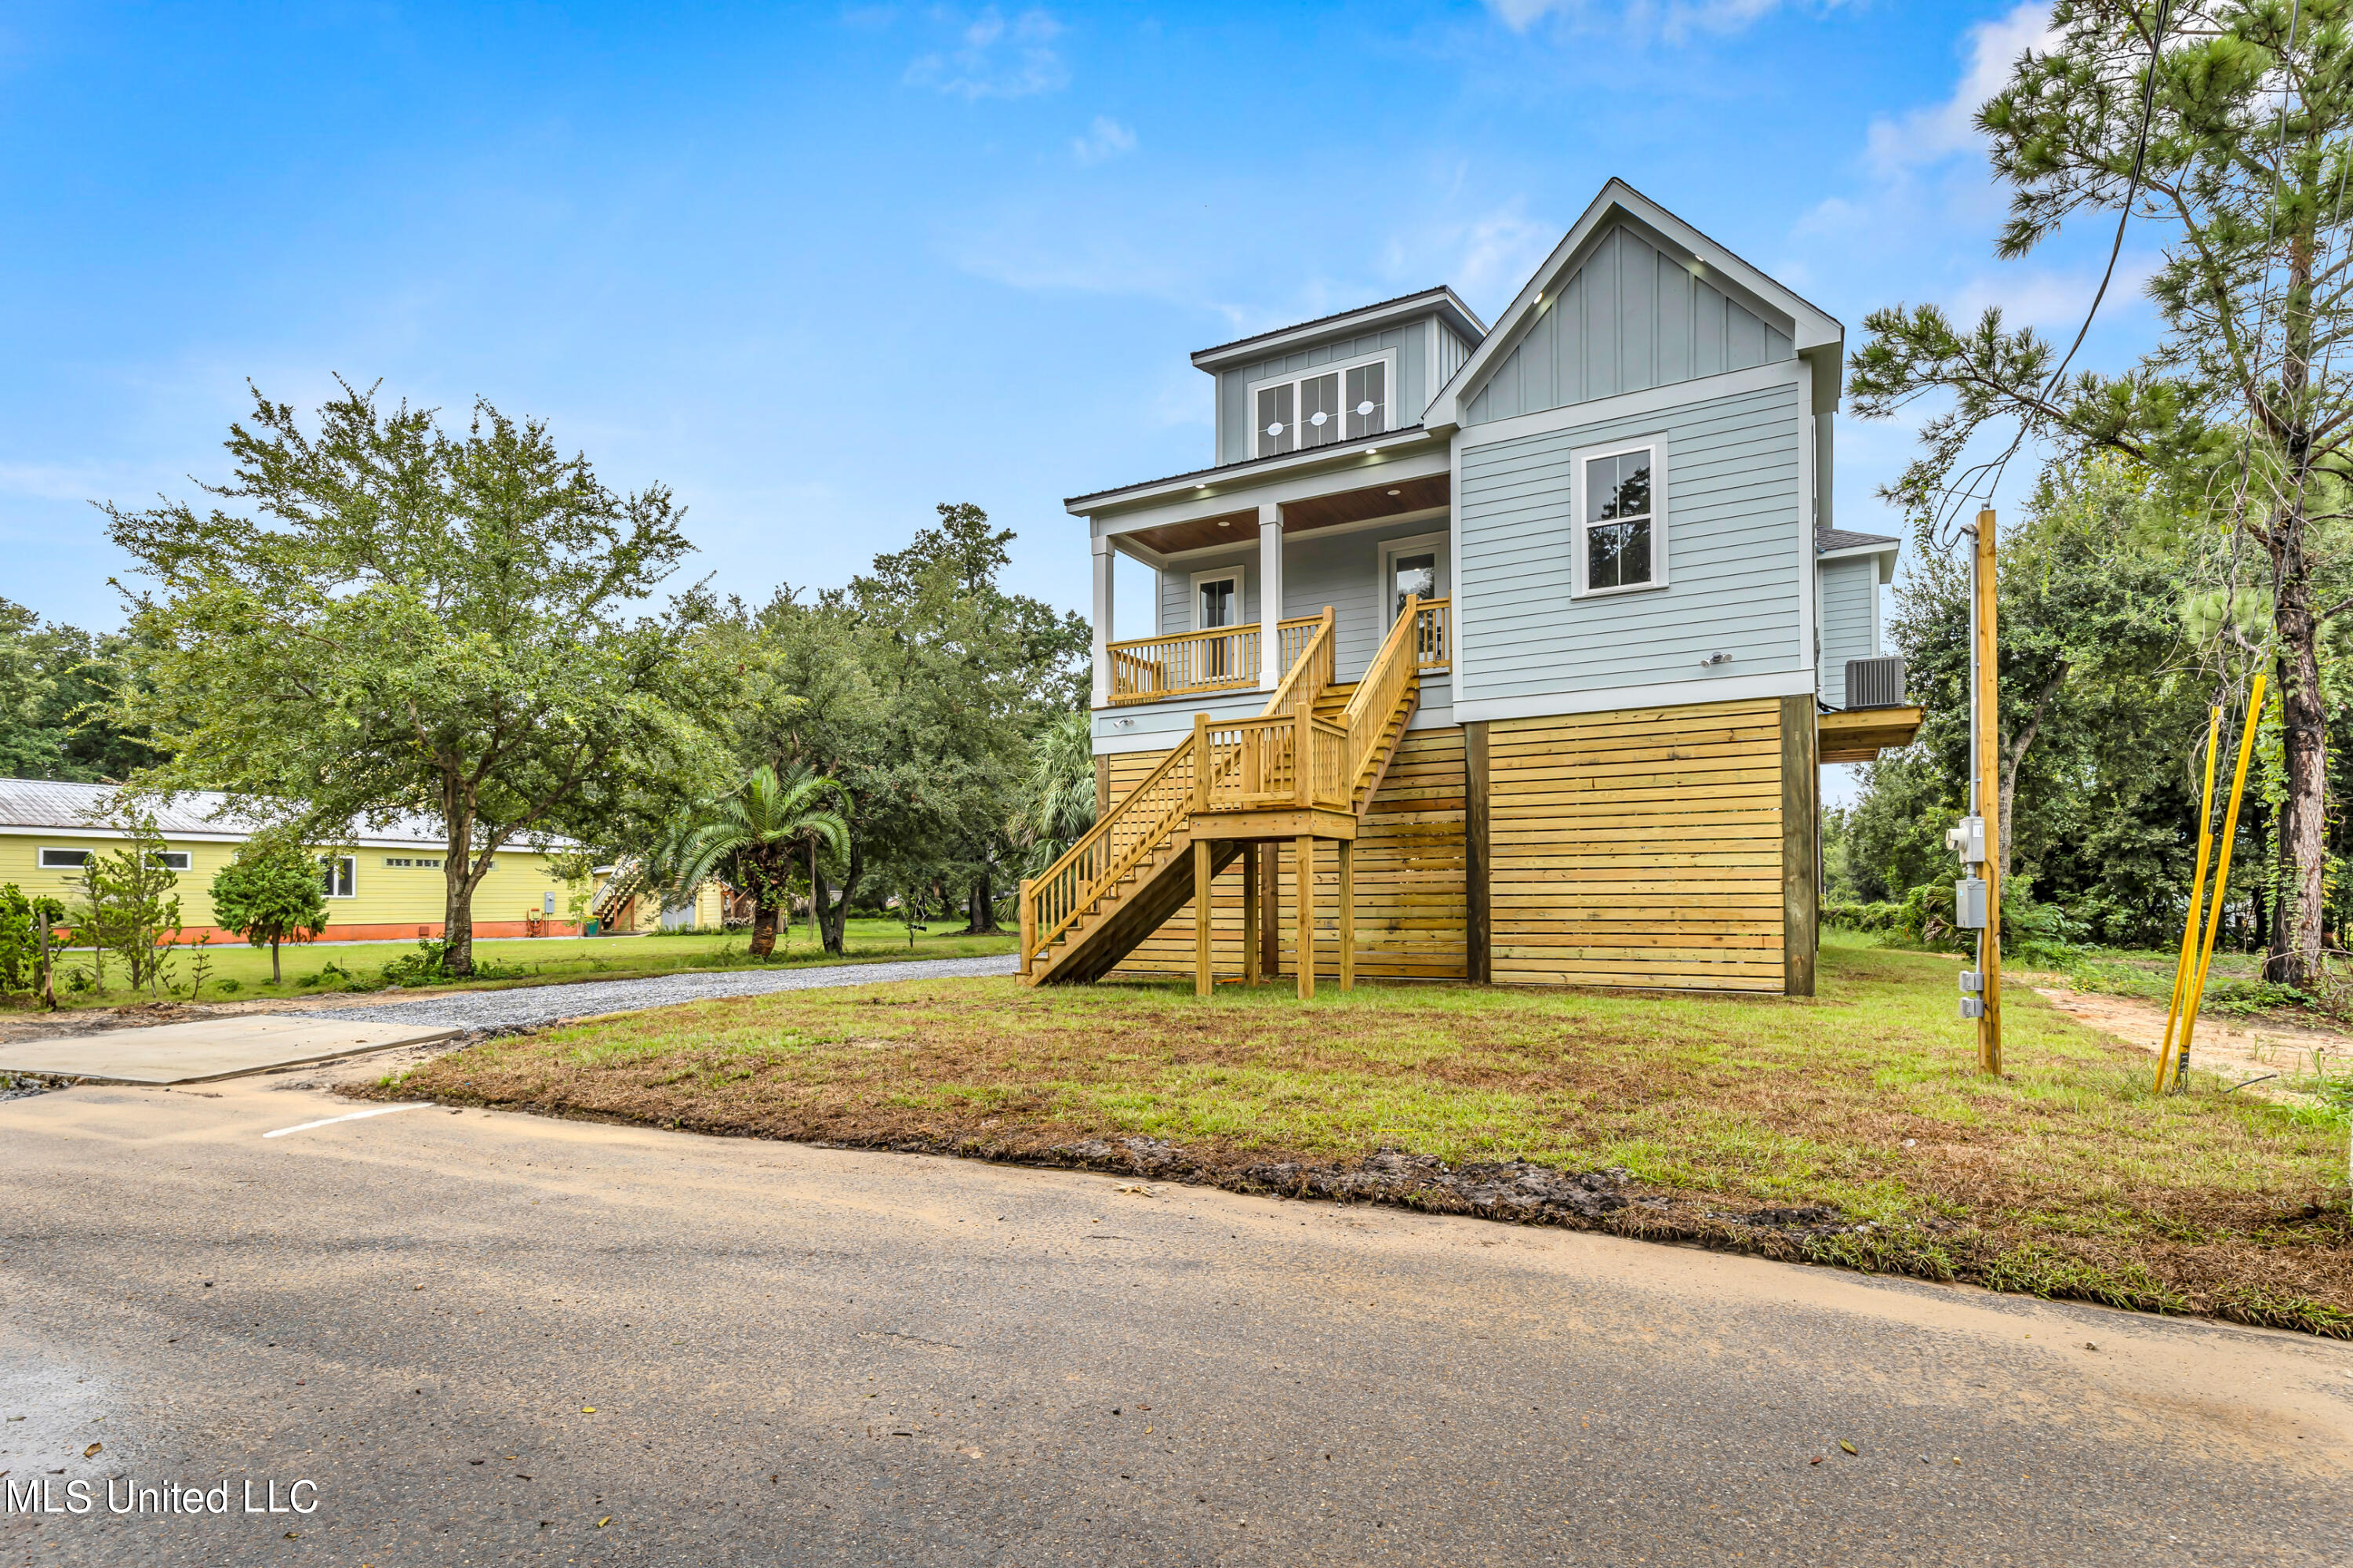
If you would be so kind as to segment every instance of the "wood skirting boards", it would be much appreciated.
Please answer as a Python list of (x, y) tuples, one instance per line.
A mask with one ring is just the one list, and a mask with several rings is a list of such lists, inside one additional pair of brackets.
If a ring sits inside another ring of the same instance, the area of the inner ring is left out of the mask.
[[(1469, 980), (1504, 983), (1812, 993), (1818, 919), (1819, 758), (1812, 698), (1796, 696), (1482, 723), (1409, 732), (1358, 832), (1353, 865), (1356, 972), (1365, 978)], [(1259, 852), (1255, 889), (1239, 860), (1213, 879), (1208, 935), (1218, 979), (1241, 979), (1246, 924), (1259, 939), (1261, 975), (1296, 974), (1296, 847), (1269, 843)], [(1198, 930), (1190, 903), (1120, 962), (1113, 977), (1191, 977)], [(1313, 854), (1315, 973), (1337, 980), (1340, 969), (1337, 853), (1326, 843)], [(1132, 789), (1158, 761), (1158, 754), (1130, 753), (1097, 758), (1105, 800)], [(1245, 919), (1244, 900), (1256, 897), (1256, 919)]]

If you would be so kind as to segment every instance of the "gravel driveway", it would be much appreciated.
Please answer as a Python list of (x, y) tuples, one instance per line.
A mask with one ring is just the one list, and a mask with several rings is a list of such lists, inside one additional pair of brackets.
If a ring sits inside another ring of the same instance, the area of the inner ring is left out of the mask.
[(1018, 957), (1007, 956), (883, 962), (768, 970), (689, 972), (637, 980), (556, 984), (349, 1005), (312, 1011), (311, 1016), (448, 1025), (470, 1030), (526, 1025), (717, 999), (788, 991), (912, 980), (1008, 975), (1018, 972)]

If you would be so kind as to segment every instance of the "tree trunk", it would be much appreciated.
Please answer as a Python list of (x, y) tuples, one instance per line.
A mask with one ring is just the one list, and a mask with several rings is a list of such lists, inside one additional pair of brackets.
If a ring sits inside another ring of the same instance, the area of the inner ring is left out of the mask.
[(445, 875), (444, 966), (452, 975), (469, 976), (473, 970), (470, 897), (477, 880), (471, 854), (474, 821), (471, 800), (455, 779), (444, 779), (443, 809), (447, 843), (443, 863)]
[(968, 894), (968, 921), (965, 935), (997, 935), (1001, 929), (994, 915), (993, 881), (990, 869), (985, 863), (976, 876)]
[(813, 900), (820, 927), (820, 938), (825, 952), (838, 956), (843, 953), (844, 931), (848, 910), (862, 871), (862, 852), (857, 840), (853, 836), (838, 906), (831, 904), (822, 876), (813, 873)]
[(273, 936), (270, 944), (272, 961), (272, 986), (282, 984), (282, 976), (280, 968), (280, 938)]
[(749, 950), (752, 957), (765, 959), (773, 953), (777, 934), (778, 912), (774, 894), (765, 891), (756, 896), (754, 919)]
[(2286, 796), (2281, 815), (2281, 843), (2293, 873), (2271, 942), (2269, 978), (2277, 983), (2303, 987), (2316, 983), (2321, 972), (2326, 831), (2326, 730), (2317, 655), (2318, 624), (2310, 609), (2308, 565), (2303, 552), (2305, 519), (2292, 514), (2275, 518), (2272, 537), (2276, 630), (2279, 638)]

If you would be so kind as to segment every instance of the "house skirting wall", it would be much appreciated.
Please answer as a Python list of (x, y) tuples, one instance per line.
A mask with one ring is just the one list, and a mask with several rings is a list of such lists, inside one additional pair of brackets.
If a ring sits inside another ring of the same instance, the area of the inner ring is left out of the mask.
[[(324, 944), (441, 938), (442, 922), (416, 922), (339, 923), (331, 919), (317, 941)], [(476, 939), (544, 937), (578, 937), (582, 931), (577, 922), (552, 917), (538, 924), (536, 931), (523, 920), (475, 920), (471, 932)], [(245, 939), (240, 934), (208, 926), (192, 926), (183, 928), (174, 939), (178, 945), (189, 945), (207, 937), (213, 945), (241, 945)], [(283, 946), (291, 948), (311, 944), (290, 938)]]
[[(1816, 931), (1819, 779), (1811, 694), (1482, 723), (1409, 732), (1365, 822), (1355, 851), (1358, 974), (1370, 978), (1486, 980), (1512, 984), (1812, 993)], [(1276, 973), (1296, 973), (1291, 846), (1264, 845), (1261, 853), (1266, 965)], [(1189, 903), (1113, 970), (1113, 978), (1191, 977), (1195, 926)], [(1212, 885), (1213, 966), (1219, 980), (1240, 978), (1243, 877), (1239, 861)], [(1337, 978), (1336, 851), (1327, 843), (1317, 851), (1316, 974)], [(1163, 753), (1141, 752), (1098, 758), (1103, 800), (1116, 800), (1147, 775)]]

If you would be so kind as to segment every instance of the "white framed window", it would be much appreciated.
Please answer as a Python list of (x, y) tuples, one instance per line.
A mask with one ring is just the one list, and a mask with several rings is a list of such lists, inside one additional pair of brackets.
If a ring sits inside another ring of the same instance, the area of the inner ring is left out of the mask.
[(1667, 445), (1661, 436), (1579, 450), (1573, 457), (1576, 597), (1600, 596), (1667, 587), (1667, 493), (1662, 456)]
[(1396, 379), (1395, 351), (1290, 372), (1250, 384), (1247, 397), (1253, 432), (1252, 455), (1261, 457), (1308, 450), (1386, 432), (1390, 427)]
[(383, 865), (386, 868), (404, 869), (407, 868), (438, 870), (442, 868), (443, 863), (440, 859), (408, 857), (387, 857), (383, 858)]
[(95, 852), (87, 849), (42, 847), (38, 853), (38, 865), (43, 869), (78, 870), (88, 863)]
[(191, 852), (163, 851), (151, 853), (151, 860), (155, 864), (177, 873), (189, 871), (191, 864)]
[(356, 856), (344, 855), (322, 857), (320, 863), (322, 875), (322, 892), (330, 898), (350, 898), (355, 896), (355, 882)]

